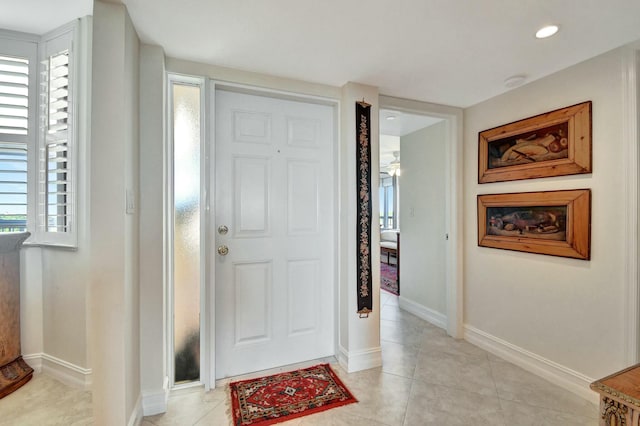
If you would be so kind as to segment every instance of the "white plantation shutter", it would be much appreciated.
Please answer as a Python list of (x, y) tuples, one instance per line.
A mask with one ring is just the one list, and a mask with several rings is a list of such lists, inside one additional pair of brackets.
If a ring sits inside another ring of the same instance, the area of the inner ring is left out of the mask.
[(49, 84), (48, 91), (48, 117), (49, 121), (48, 126), (48, 133), (51, 134), (68, 129), (69, 107), (69, 52), (67, 50), (50, 57), (47, 63)]
[(26, 138), (29, 132), (29, 61), (25, 58), (0, 56), (0, 232), (21, 232), (26, 230), (27, 224), (27, 147)]
[(29, 79), (29, 59), (4, 56), (0, 56), (0, 134), (7, 135), (17, 135), (28, 136)]
[(40, 172), (39, 196), (40, 200), (39, 222), (42, 232), (69, 232), (73, 220), (71, 208), (72, 204), (71, 177), (69, 149), (69, 115), (70, 111), (69, 58), (69, 51), (65, 50), (50, 56), (43, 62), (42, 81), (43, 92), (41, 105), (43, 130), (43, 142)]
[(0, 233), (9, 232), (22, 232), (26, 230), (29, 216), (29, 153), (35, 143), (36, 137), (34, 109), (36, 84), (34, 84), (37, 53), (37, 42), (17, 39), (10, 33), (0, 33)]
[(75, 179), (73, 141), (74, 136), (73, 117), (74, 109), (73, 98), (74, 92), (73, 80), (74, 76), (72, 48), (73, 27), (48, 39), (43, 44), (40, 74), (40, 131), (38, 179), (38, 221), (39, 241), (45, 244), (75, 245)]
[[(74, 40), (81, 39), (81, 21), (76, 20), (50, 33), (39, 36), (0, 30), (0, 232), (30, 231), (32, 235), (28, 243), (69, 247), (77, 247), (76, 204), (76, 156), (75, 149), (76, 122), (75, 115), (76, 59), (73, 52)], [(87, 87), (86, 79), (87, 65), (86, 59), (82, 66), (83, 88)], [(87, 38), (83, 38), (79, 42), (83, 53), (88, 51)], [(82, 126), (83, 140), (88, 131)], [(85, 20), (82, 28), (87, 28)]]

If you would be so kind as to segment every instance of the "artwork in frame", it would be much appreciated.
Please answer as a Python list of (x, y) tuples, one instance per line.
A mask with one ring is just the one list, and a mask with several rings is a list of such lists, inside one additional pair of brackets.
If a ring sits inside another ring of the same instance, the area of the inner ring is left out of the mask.
[(479, 132), (478, 183), (486, 183), (577, 174), (592, 173), (592, 155), (591, 150), (592, 138), (591, 113), (592, 105), (589, 101)]
[(591, 193), (589, 189), (572, 190), (478, 195), (477, 201), (478, 213), (478, 246), (590, 260), (590, 219)]

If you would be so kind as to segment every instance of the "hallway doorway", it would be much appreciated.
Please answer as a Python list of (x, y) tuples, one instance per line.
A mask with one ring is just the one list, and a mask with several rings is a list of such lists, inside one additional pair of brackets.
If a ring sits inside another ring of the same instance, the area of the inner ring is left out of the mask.
[[(381, 244), (389, 238), (381, 238), (391, 230), (398, 233), (397, 256), (387, 256), (381, 247), (381, 282), (388, 267), (399, 263), (398, 279), (401, 290), (398, 299), (400, 307), (446, 330), (451, 336), (462, 337), (462, 289), (459, 271), (461, 260), (456, 253), (459, 246), (461, 224), (458, 217), (459, 194), (455, 187), (461, 179), (458, 166), (461, 162), (461, 110), (418, 102), (380, 96), (380, 160)], [(387, 216), (390, 210), (381, 203), (385, 201), (385, 186), (393, 187), (394, 198), (393, 211), (393, 228), (389, 229)]]

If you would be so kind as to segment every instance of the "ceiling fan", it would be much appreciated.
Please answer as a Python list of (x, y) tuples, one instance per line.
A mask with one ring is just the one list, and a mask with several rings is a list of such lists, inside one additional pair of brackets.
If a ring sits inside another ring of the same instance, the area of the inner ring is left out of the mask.
[(390, 162), (387, 167), (387, 172), (391, 177), (395, 176), (399, 176), (401, 175), (400, 164), (399, 155), (400, 157), (400, 151), (394, 151), (393, 154), (395, 158), (395, 159)]

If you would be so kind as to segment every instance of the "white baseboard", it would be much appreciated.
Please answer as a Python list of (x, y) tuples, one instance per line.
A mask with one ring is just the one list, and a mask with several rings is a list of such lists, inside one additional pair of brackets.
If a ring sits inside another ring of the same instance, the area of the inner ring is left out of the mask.
[(90, 390), (92, 382), (92, 370), (84, 368), (45, 353), (23, 355), (23, 359), (37, 372), (47, 374), (72, 387), (84, 390)]
[(348, 371), (348, 352), (340, 345), (338, 345), (338, 350), (337, 359), (340, 366), (346, 371)]
[(382, 353), (380, 347), (369, 349), (354, 351), (348, 351), (341, 346), (339, 346), (338, 355), (338, 362), (346, 371), (350, 373), (382, 366)]
[(133, 411), (129, 417), (129, 421), (127, 422), (127, 426), (140, 426), (140, 423), (142, 423), (142, 396), (138, 394), (138, 401), (137, 399), (136, 404), (133, 408)]
[(399, 307), (438, 327), (442, 328), (446, 330), (447, 326), (447, 319), (446, 315), (426, 307), (404, 297), (400, 296), (398, 300)]
[(149, 416), (164, 413), (167, 411), (167, 405), (169, 394), (168, 383), (168, 379), (166, 376), (163, 388), (155, 391), (142, 391), (142, 411), (144, 416)]
[(25, 360), (30, 367), (34, 369), (34, 372), (38, 374), (43, 372), (42, 371), (42, 353), (37, 353), (39, 354), (33, 354), (23, 355), (23, 360)]
[(589, 384), (595, 380), (582, 374), (494, 336), (465, 324), (464, 331), (464, 339), (477, 346), (524, 369), (549, 381), (593, 403), (598, 404), (599, 400), (598, 394), (589, 389)]

